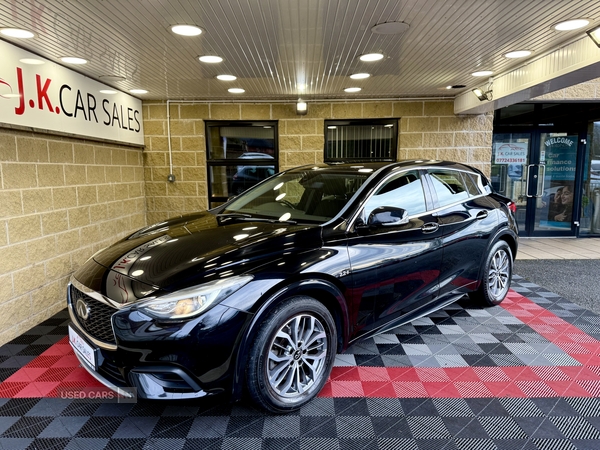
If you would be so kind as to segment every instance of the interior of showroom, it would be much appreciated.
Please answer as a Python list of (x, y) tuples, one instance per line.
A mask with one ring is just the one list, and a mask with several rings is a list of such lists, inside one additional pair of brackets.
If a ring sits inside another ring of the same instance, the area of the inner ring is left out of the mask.
[[(411, 3), (413, 7), (374, 0), (341, 2), (327, 0), (283, 2), (149, 2), (67, 2), (8, 1), (0, 5), (0, 267), (0, 343), (4, 343), (63, 309), (68, 277), (96, 251), (146, 225), (219, 204), (234, 193), (236, 180), (245, 187), (272, 173), (300, 165), (351, 160), (445, 159), (463, 162), (482, 170), (501, 191), (519, 201), (523, 230), (531, 235), (585, 236), (600, 233), (600, 221), (594, 227), (594, 197), (600, 175), (599, 110), (593, 106), (600, 102), (600, 49), (587, 32), (600, 24), (600, 6), (592, 2), (534, 2), (535, 15), (519, 2), (511, 2), (512, 8), (500, 8), (496, 2), (484, 2), (490, 11), (483, 15), (475, 10), (475, 1)], [(557, 224), (539, 211), (544, 196), (568, 183), (578, 192), (572, 224)], [(557, 161), (567, 161), (561, 145), (572, 149), (565, 169), (548, 170), (551, 151), (542, 146), (552, 138)], [(566, 115), (543, 115), (549, 105), (590, 105)], [(377, 140), (390, 148), (377, 156), (360, 145)], [(583, 26), (562, 31), (554, 27), (562, 21), (586, 18)], [(336, 147), (351, 142), (356, 153), (336, 153)], [(523, 167), (518, 175), (509, 173), (510, 163)], [(494, 28), (494, 37), (489, 36), (489, 23), (511, 24)], [(530, 181), (548, 175), (545, 187)], [(176, 25), (194, 25), (179, 35)], [(517, 58), (508, 53), (527, 50)], [(373, 139), (371, 129), (381, 134)]]

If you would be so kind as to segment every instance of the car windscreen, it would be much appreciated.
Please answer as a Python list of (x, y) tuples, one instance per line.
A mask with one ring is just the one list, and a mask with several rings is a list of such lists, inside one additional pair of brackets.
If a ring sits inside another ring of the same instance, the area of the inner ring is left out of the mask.
[(283, 173), (266, 181), (236, 198), (221, 211), (221, 215), (233, 214), (246, 215), (251, 217), (272, 219), (284, 222), (289, 221), (317, 223), (325, 223), (337, 215), (369, 176), (371, 174), (354, 171), (342, 172), (311, 170)]

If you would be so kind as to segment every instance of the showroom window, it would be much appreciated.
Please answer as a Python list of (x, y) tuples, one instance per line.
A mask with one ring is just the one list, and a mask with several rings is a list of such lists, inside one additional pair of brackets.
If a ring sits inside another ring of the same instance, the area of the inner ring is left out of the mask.
[(325, 121), (325, 153), (324, 158), (325, 162), (359, 162), (382, 161), (396, 161), (397, 149), (397, 135), (398, 119), (384, 119), (382, 120), (331, 120)]
[(219, 122), (206, 122), (207, 156), (207, 175), (209, 191), (209, 200), (211, 208), (223, 203), (232, 196), (237, 195), (278, 171), (277, 122)]

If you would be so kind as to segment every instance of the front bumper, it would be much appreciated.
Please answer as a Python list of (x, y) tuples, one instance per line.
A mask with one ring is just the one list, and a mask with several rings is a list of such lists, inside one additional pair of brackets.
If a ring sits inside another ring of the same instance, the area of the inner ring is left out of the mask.
[[(114, 336), (114, 343), (100, 341), (93, 336), (81, 325), (82, 319), (78, 317), (72, 300), (70, 284), (68, 292), (68, 308), (71, 320), (70, 326), (94, 354), (95, 358), (86, 358), (72, 345), (81, 364), (92, 376), (109, 388), (126, 397), (131, 396), (131, 388), (136, 388), (138, 397), (150, 399), (184, 399), (199, 398), (231, 390), (233, 363), (240, 335), (251, 315), (219, 304), (194, 320), (178, 323), (160, 323), (131, 307), (115, 309), (109, 320)], [(78, 283), (76, 288), (87, 289)]]

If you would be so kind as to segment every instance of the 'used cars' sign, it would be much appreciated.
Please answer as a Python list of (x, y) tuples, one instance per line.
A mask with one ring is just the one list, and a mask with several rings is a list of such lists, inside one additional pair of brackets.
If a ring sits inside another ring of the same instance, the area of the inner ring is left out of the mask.
[[(0, 66), (0, 123), (30, 127), (138, 145), (143, 145), (142, 105), (140, 100), (121, 92), (114, 94), (103, 94), (99, 91), (110, 87), (0, 40), (0, 51), (2, 62)], [(27, 58), (34, 58), (44, 63), (33, 65), (21, 62)]]

